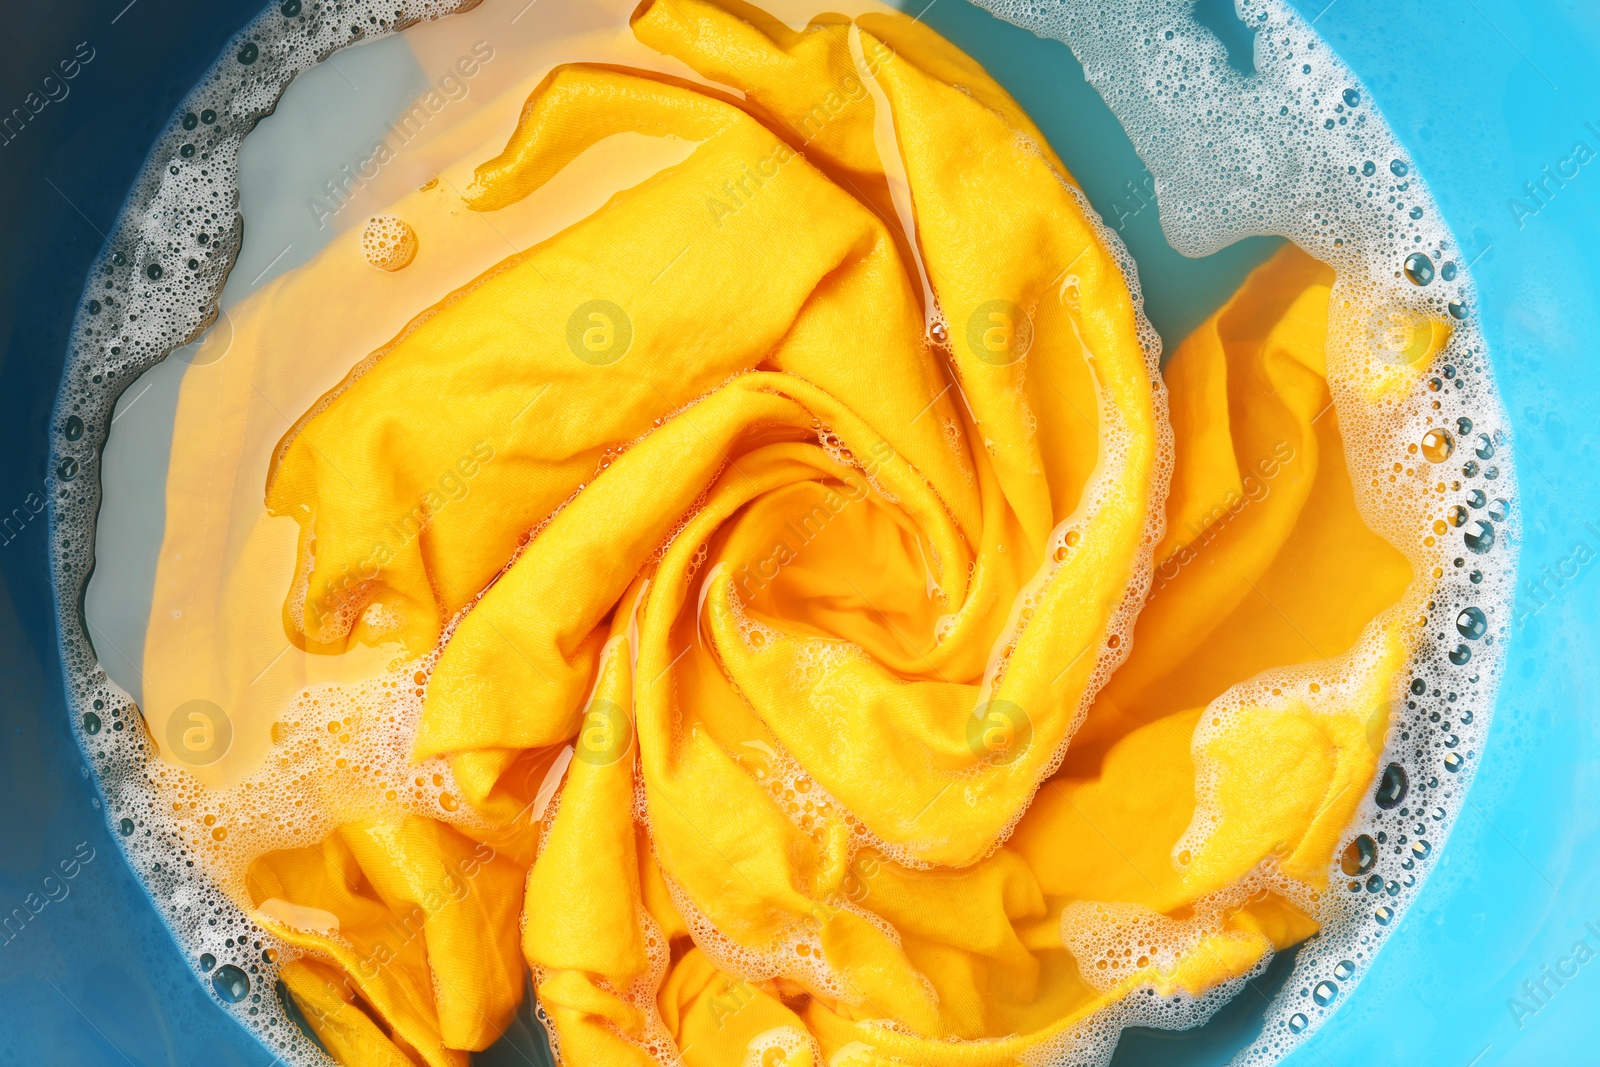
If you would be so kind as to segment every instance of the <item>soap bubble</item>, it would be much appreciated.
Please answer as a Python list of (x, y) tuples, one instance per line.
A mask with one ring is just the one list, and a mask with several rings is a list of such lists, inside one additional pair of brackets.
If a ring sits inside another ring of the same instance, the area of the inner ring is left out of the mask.
[(1376, 803), (1380, 808), (1389, 809), (1397, 807), (1405, 798), (1409, 790), (1409, 779), (1404, 769), (1399, 763), (1390, 763), (1385, 768), (1380, 778), (1375, 798)]
[(221, 999), (229, 1003), (239, 1003), (249, 994), (250, 986), (249, 978), (243, 970), (233, 964), (225, 964), (214, 972), (212, 979), (213, 988)]
[(1341, 868), (1347, 876), (1353, 877), (1368, 873), (1377, 862), (1377, 846), (1372, 837), (1366, 834), (1361, 834), (1351, 841), (1345, 850), (1341, 859)]
[(363, 251), (369, 263), (381, 270), (395, 272), (403, 269), (413, 261), (419, 249), (419, 239), (414, 229), (402, 219), (392, 215), (381, 215), (371, 219), (364, 229), (361, 240)]
[(1421, 448), (1424, 458), (1433, 463), (1444, 462), (1452, 453), (1456, 444), (1449, 431), (1441, 427), (1435, 427), (1427, 431), (1422, 437)]
[(1416, 252), (1406, 257), (1403, 267), (1406, 278), (1417, 286), (1427, 286), (1434, 280), (1435, 270), (1432, 261), (1425, 253)]

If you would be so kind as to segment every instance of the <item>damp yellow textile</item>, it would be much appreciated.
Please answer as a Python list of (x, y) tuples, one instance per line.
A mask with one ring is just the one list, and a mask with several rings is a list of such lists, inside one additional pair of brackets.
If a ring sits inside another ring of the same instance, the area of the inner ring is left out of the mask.
[[(566, 1064), (1004, 1064), (1056, 1042), (1142, 985), (1196, 995), (1249, 972), (1270, 952), (1307, 938), (1344, 829), (1372, 779), (1409, 638), (1385, 620), (1411, 584), (1410, 565), (1359, 516), (1323, 365), (1331, 271), (1290, 247), (1265, 265), (1156, 372), (1117, 253), (1040, 132), (980, 66), (903, 15), (823, 16), (799, 31), (735, 0), (659, 0), (634, 14), (634, 34), (720, 88), (614, 67), (562, 66), (538, 86), (502, 154), (479, 165), (465, 205), (489, 217), (530, 195), (589, 147), (619, 132), (691, 141), (689, 156), (436, 303), (298, 420), (273, 462), (266, 503), (300, 526), (297, 572), (281, 576), (284, 630), (298, 646), (331, 655), (384, 644), (427, 658), (413, 757), (448, 759), (463, 811), (348, 823), (318, 845), (260, 856), (247, 879), (254, 917), (301, 951), (280, 973), (311, 1030), (342, 1063), (460, 1065), (494, 1041), (525, 996), (525, 966)], [(1102, 947), (1135, 927), (1161, 934), (1137, 959)], [(1272, 669), (1282, 681), (1220, 697)]]

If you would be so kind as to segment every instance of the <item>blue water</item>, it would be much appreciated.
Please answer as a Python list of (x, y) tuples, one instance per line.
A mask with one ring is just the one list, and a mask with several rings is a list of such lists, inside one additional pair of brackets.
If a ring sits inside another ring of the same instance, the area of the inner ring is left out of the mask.
[[(1363, 80), (1412, 155), (1475, 266), (1480, 313), (1519, 446), (1524, 539), (1518, 617), (1499, 709), (1469, 804), (1427, 885), (1363, 983), (1292, 1063), (1352, 1067), (1369, 1063), (1474, 1066), (1591, 1062), (1600, 1009), (1600, 955), (1578, 967), (1573, 943), (1600, 949), (1600, 873), (1600, 745), (1597, 740), (1600, 526), (1596, 433), (1589, 421), (1600, 380), (1590, 341), (1600, 317), (1600, 156), (1531, 200), (1524, 185), (1557, 170), (1579, 140), (1600, 154), (1600, 12), (1567, 0), (1441, 0), (1396, 7), (1381, 0), (1317, 0), (1300, 6)], [(99, 0), (53, 11), (40, 4), (8, 11), (8, 35), (0, 44), (0, 108), (8, 110), (82, 40), (95, 50), (65, 99), (50, 105), (0, 152), (0, 457), (0, 607), (0, 913), (56, 895), (0, 946), (0, 1065), (182, 1064), (267, 1067), (273, 1058), (220, 1012), (178, 953), (107, 833), (85, 765), (66, 727), (47, 576), (42, 499), (46, 434), (68, 329), (84, 276), (157, 130), (255, 4), (197, 0)], [(1153, 321), (1170, 346), (1220, 301), (1271, 245), (1258, 240), (1197, 264), (1165, 247), (1137, 158), (1062, 46), (1005, 27), (960, 0), (934, 0), (923, 19), (962, 44), (1002, 80), (1036, 119), (1138, 259)], [(1222, 1064), (1258, 1025), (1261, 999), (1246, 991), (1200, 1034), (1130, 1033), (1118, 1064)], [(1198, 5), (1245, 64), (1249, 50), (1216, 0)], [(506, 1046), (483, 1062), (527, 1062)], [(1281, 964), (1256, 983), (1269, 996)], [(1545, 979), (1537, 1000), (1522, 988)]]

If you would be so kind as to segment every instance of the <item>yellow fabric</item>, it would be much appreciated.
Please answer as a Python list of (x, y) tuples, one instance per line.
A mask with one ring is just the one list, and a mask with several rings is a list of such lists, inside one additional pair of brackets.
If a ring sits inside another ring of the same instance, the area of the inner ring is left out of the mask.
[(344, 999), (358, 995), (431, 1067), (466, 1063), (459, 1050), (485, 1048), (495, 1041), (520, 1001), (523, 982), (515, 939), (523, 872), (515, 862), (435, 821), (412, 818), (400, 824), (348, 824), (318, 847), (268, 852), (252, 865), (248, 881), (256, 917), (264, 926), (336, 963), (345, 974)]
[[(800, 32), (736, 0), (665, 0), (640, 6), (634, 34), (730, 92), (634, 70), (568, 65), (543, 80), (501, 155), (480, 165), (466, 205), (490, 217), (532, 194), (587, 148), (617, 132), (678, 137), (696, 144), (689, 156), (436, 303), (298, 420), (272, 464), (266, 502), (301, 530), (282, 620), (292, 642), (330, 656), (391, 641), (432, 663), (414, 757), (446, 757), (476, 822), (468, 833), (422, 817), (348, 823), (316, 847), (266, 853), (249, 871), (254, 914), (302, 953), (283, 978), (326, 1046), (343, 1063), (454, 1065), (492, 1042), (522, 998), (524, 959), (566, 1063), (645, 1065), (675, 1046), (688, 1064), (1007, 1064), (1141, 987), (1204, 992), (1318, 929), (1307, 913), (1375, 766), (1387, 721), (1381, 710), (1411, 647), (1399, 620), (1411, 567), (1358, 513), (1323, 366), (1331, 272), (1291, 247), (1263, 266), (1167, 365), (1175, 468), (1163, 499), (1163, 414), (1124, 275), (1044, 138), (986, 72), (925, 27), (899, 15), (823, 16)], [(1170, 960), (1103, 972), (1068, 945), (1083, 916), (1154, 915), (1194, 934)], [(1129, 634), (1120, 611), (1150, 564), (1154, 587)], [(473, 491), (444, 506), (437, 485), (472, 463)], [(1229, 688), (1276, 669), (1271, 686), (1226, 704)]]
[[(374, 1067), (412, 1067), (416, 1061), (406, 1053), (413, 1050), (401, 1035), (386, 1031), (357, 1006), (355, 994), (342, 984), (340, 971), (310, 959), (298, 959), (285, 964), (280, 970), (280, 977), (324, 1048), (340, 1063), (370, 1065)], [(453, 1065), (467, 1063), (466, 1057), (458, 1053), (441, 1061)]]

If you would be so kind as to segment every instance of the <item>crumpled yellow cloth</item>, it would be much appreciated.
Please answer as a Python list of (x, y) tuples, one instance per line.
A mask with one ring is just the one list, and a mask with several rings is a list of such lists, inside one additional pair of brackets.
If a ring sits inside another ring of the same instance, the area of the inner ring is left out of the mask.
[[(1410, 641), (1389, 619), (1413, 577), (1405, 557), (1367, 528), (1356, 507), (1323, 366), (1331, 271), (1290, 247), (1260, 269), (1155, 375), (1121, 267), (1060, 162), (1022, 111), (980, 67), (927, 28), (900, 15), (823, 16), (799, 31), (735, 0), (659, 0), (634, 14), (636, 36), (727, 91), (640, 71), (568, 65), (538, 87), (503, 153), (479, 167), (467, 206), (488, 214), (524, 198), (598, 140), (625, 131), (694, 141), (690, 156), (436, 304), (304, 416), (285, 439), (269, 477), (268, 507), (300, 523), (299, 564), (283, 609), (291, 640), (327, 654), (395, 640), (430, 663), (415, 757), (447, 756), (477, 832), (420, 817), (346, 825), (315, 848), (273, 851), (252, 865), (248, 888), (260, 919), (304, 952), (281, 975), (324, 1046), (346, 1064), (460, 1064), (493, 1041), (523, 997), (523, 959), (567, 1064), (1002, 1064), (1059, 1039), (1142, 984), (1198, 994), (1317, 930), (1309, 913), (1382, 748), (1387, 698)], [(436, 487), (467, 462), (473, 491), (442, 507)], [(1225, 705), (1218, 697), (1270, 668), (1281, 681)], [(1154, 929), (1137, 958), (1102, 948)], [(537, 820), (537, 860), (514, 833)]]

